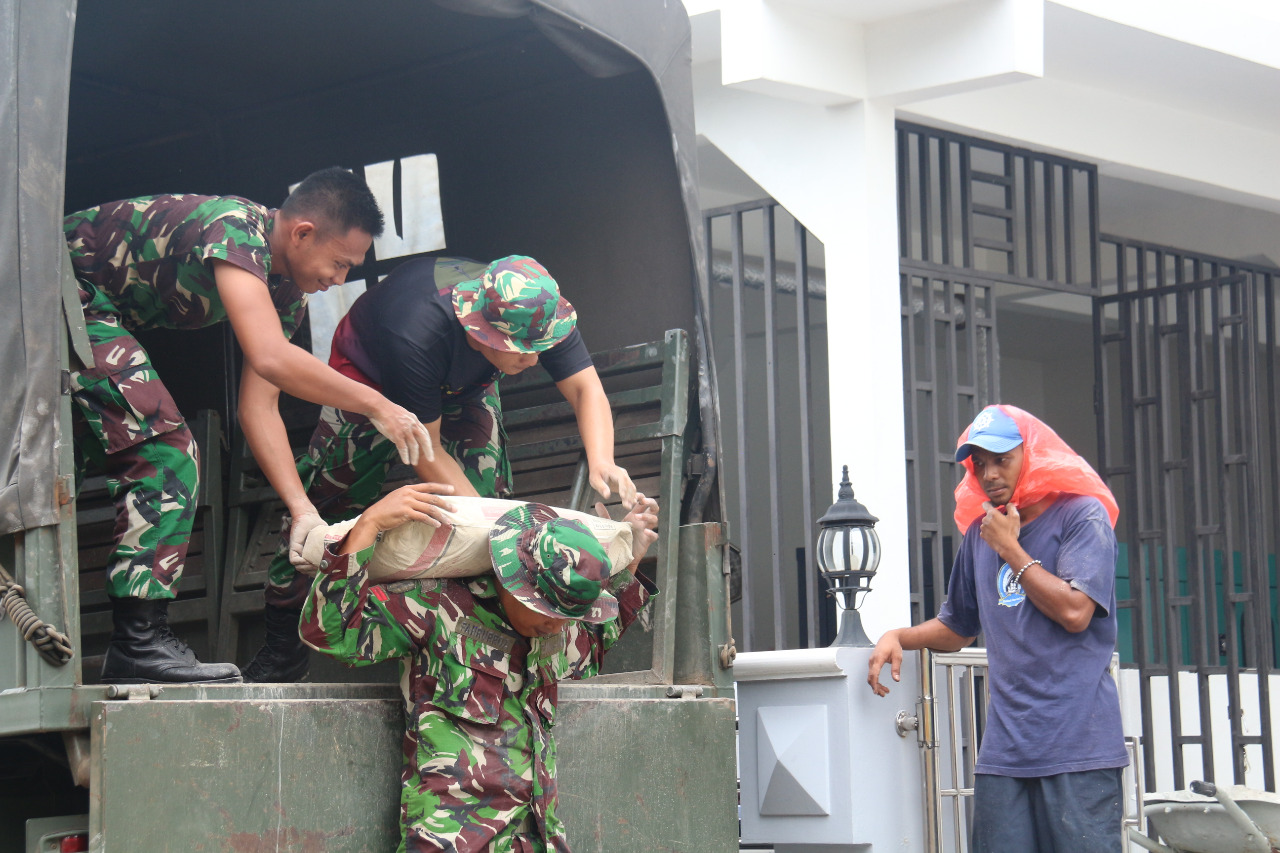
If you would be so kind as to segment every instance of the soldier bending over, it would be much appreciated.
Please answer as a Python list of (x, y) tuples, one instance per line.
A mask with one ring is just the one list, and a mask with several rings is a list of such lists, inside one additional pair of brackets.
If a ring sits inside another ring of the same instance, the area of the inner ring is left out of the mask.
[[(67, 216), (64, 225), (94, 364), (70, 373), (77, 472), (90, 460), (103, 470), (116, 508), (115, 544), (107, 564), (106, 591), (112, 603), (113, 631), (101, 671), (103, 682), (239, 682), (242, 676), (235, 665), (202, 663), (168, 628), (167, 605), (176, 595), (191, 536), (198, 485), (197, 448), (181, 414), (133, 332), (153, 328), (197, 329), (229, 320), (245, 357), (239, 401), (240, 423), (251, 448), (272, 486), (298, 515), (304, 498), (276, 401), (281, 390), (306, 400), (359, 412), (410, 462), (431, 455), (429, 435), (413, 414), (367, 386), (343, 376), (288, 341), (304, 316), (308, 295), (343, 283), (349, 270), (360, 263), (384, 224), (376, 200), (361, 179), (336, 166), (308, 176), (276, 211), (236, 196), (159, 195), (112, 202)], [(300, 541), (307, 531), (297, 526), (291, 534)]]

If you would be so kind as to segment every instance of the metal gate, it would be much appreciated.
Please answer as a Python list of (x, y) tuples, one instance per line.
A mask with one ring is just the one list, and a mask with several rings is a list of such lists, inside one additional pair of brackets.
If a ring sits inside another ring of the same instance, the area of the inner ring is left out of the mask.
[[(1209, 266), (1165, 250), (1113, 242), (1115, 291), (1096, 298), (1094, 314), (1100, 471), (1121, 503), (1117, 587), (1122, 655), (1137, 665), (1143, 714), (1144, 773), (1149, 791), (1158, 789), (1157, 757), (1172, 764), (1159, 769), (1180, 790), (1194, 779), (1214, 780), (1216, 766), (1227, 766), (1215, 748), (1229, 747), (1232, 781), (1276, 790), (1269, 679), (1274, 664), (1276, 619), (1273, 605), (1275, 476), (1274, 393), (1263, 398), (1264, 387), (1275, 384), (1273, 276)], [(1168, 727), (1156, 724), (1167, 696)]]
[(955, 272), (943, 275), (916, 268), (904, 261), (900, 266), (904, 384), (907, 484), (913, 579), (910, 596), (912, 625), (933, 617), (945, 596), (947, 576), (961, 537), (953, 522), (951, 493), (956, 481), (955, 438), (983, 407), (1000, 399), (996, 333), (996, 305), (991, 282)]
[(811, 549), (817, 519), (831, 501), (827, 346), (824, 246), (778, 202), (767, 198), (704, 211), (709, 307), (722, 407), (733, 415), (724, 419), (722, 473), (731, 505), (725, 508), (742, 567), (733, 591), (744, 651), (824, 646), (835, 637), (834, 601), (821, 592)]
[[(924, 787), (925, 853), (966, 853), (970, 848), (973, 813), (972, 809), (976, 760), (990, 700), (987, 649), (974, 647), (948, 653), (920, 651), (920, 684), (916, 736), (922, 750)], [(1142, 773), (1136, 757), (1140, 751), (1136, 737), (1124, 738), (1130, 761), (1123, 778), (1124, 805), (1121, 833), (1124, 837), (1127, 827), (1142, 827)], [(1119, 656), (1113, 655), (1110, 673), (1114, 679), (1119, 674)]]
[(914, 625), (933, 616), (945, 595), (952, 558), (961, 538), (953, 523), (951, 494), (961, 470), (954, 460), (955, 438), (983, 407), (1001, 400), (996, 318), (996, 292), (1019, 288), (1093, 295), (1098, 281), (1097, 167), (1083, 162), (902, 121), (897, 123), (897, 167), (907, 480), (910, 531), (911, 619)]

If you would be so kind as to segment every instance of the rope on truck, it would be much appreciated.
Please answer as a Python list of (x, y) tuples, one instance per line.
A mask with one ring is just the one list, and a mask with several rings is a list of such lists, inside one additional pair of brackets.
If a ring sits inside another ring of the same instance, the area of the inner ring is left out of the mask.
[(68, 662), (74, 654), (70, 638), (52, 626), (40, 619), (27, 603), (23, 587), (16, 583), (4, 568), (0, 566), (0, 605), (26, 641), (31, 642), (42, 657), (52, 665), (61, 666)]

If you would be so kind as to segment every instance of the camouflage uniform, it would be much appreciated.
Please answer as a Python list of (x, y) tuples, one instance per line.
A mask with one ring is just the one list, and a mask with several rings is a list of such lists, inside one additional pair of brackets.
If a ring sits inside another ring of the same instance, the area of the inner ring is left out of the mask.
[(195, 442), (174, 402), (132, 332), (152, 328), (196, 329), (224, 321), (227, 314), (217, 291), (211, 261), (221, 258), (261, 277), (269, 289), (287, 337), (296, 330), (305, 311), (306, 297), (292, 282), (270, 279), (269, 237), (273, 211), (238, 197), (163, 195), (109, 203), (67, 216), (63, 223), (96, 366), (71, 372), (77, 475), (82, 478), (86, 461), (106, 471), (108, 490), (117, 507), (116, 545), (108, 561), (107, 593), (114, 597), (173, 598), (183, 569), (193, 521), (198, 483), (198, 461)]
[[(325, 406), (305, 454), (297, 460), (297, 471), (309, 499), (326, 522), (333, 523), (356, 516), (378, 499), (390, 468), (400, 460), (394, 445), (376, 430), (367, 416)], [(511, 470), (506, 453), (506, 436), (502, 426), (500, 401), (496, 382), (489, 386), (481, 399), (459, 400), (446, 392), (441, 423), (442, 449), (457, 460), (465, 475), (481, 497), (510, 497)], [(289, 561), (287, 541), (282, 542), (270, 565), (264, 599), (268, 605), (289, 609), (300, 608), (311, 584), (311, 577), (297, 573)]]
[(329, 549), (304, 608), (300, 634), (310, 646), (354, 666), (399, 658), (406, 714), (401, 795), (402, 842), (398, 853), (434, 851), (520, 853), (568, 850), (564, 827), (556, 815), (556, 749), (553, 734), (559, 681), (597, 675), (604, 656), (656, 591), (622, 570), (614, 581), (620, 616), (598, 625), (572, 621), (555, 637), (526, 639), (510, 628), (496, 597), (497, 580), (491, 575), (459, 580), (428, 579), (370, 586), (363, 568), (373, 551), (372, 547), (353, 555), (338, 555)]
[[(326, 522), (333, 523), (353, 517), (377, 500), (391, 466), (399, 460), (394, 446), (373, 427), (367, 416), (325, 407), (305, 453), (297, 461), (297, 471), (308, 498)], [(498, 385), (496, 380), (476, 395), (472, 390), (441, 387), (441, 442), (481, 497), (507, 498), (512, 495), (512, 473), (507, 455)], [(282, 542), (269, 567), (265, 596), (267, 605), (284, 609), (301, 608), (312, 579), (297, 573), (289, 560), (287, 541)], [(480, 279), (488, 265), (459, 258), (439, 257), (434, 260), (434, 281), (439, 293), (452, 292), (459, 283)], [(330, 366), (381, 391), (377, 384), (357, 371), (349, 372), (343, 368), (350, 364), (335, 347)]]

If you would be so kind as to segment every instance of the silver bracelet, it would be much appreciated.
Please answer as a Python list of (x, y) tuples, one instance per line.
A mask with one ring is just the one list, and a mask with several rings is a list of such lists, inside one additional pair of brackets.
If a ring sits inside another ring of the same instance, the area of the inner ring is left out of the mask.
[(1033, 565), (1040, 565), (1043, 569), (1043, 565), (1041, 561), (1037, 559), (1033, 559), (1027, 563), (1018, 571), (1013, 580), (1014, 585), (1020, 585), (1020, 580), (1024, 572)]

